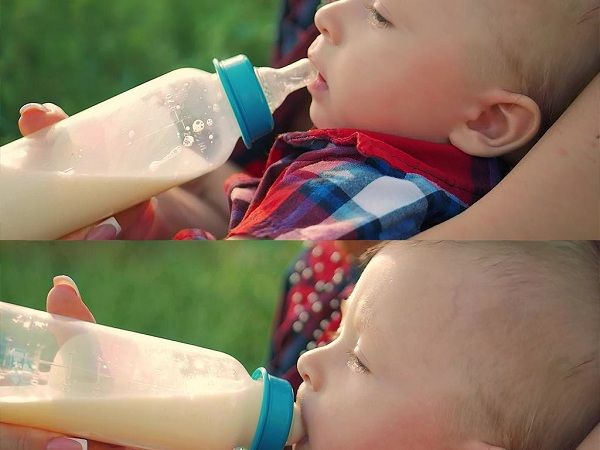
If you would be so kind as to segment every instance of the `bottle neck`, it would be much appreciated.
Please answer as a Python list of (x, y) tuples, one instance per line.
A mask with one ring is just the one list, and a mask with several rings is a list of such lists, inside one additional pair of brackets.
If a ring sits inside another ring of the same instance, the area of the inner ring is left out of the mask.
[(263, 394), (260, 414), (253, 441), (250, 450), (281, 450), (285, 445), (290, 434), (294, 412), (294, 395), (290, 384), (285, 380), (269, 375), (264, 368), (259, 368), (253, 373), (252, 378), (256, 380), (262, 380), (263, 386)]

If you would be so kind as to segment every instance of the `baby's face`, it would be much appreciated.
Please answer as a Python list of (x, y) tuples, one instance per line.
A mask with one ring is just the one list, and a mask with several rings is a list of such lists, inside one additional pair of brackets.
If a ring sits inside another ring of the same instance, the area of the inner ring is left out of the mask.
[[(351, 449), (388, 450), (451, 449), (468, 448), (465, 442), (458, 442), (449, 431), (449, 422), (457, 399), (464, 398), (472, 382), (463, 374), (465, 352), (477, 352), (477, 339), (473, 334), (473, 314), (484, 296), (477, 282), (464, 281), (467, 273), (478, 271), (449, 252), (434, 251), (428, 248), (412, 248), (406, 245), (393, 245), (385, 248), (370, 262), (349, 300), (340, 336), (331, 344), (305, 353), (298, 362), (298, 368), (304, 382), (300, 387), (298, 396), (307, 430), (307, 440), (297, 445), (296, 450), (347, 450)], [(485, 303), (489, 306), (490, 294), (486, 293)]]
[(309, 50), (309, 56), (323, 77), (308, 87), (312, 95), (311, 118), (318, 128), (353, 128), (381, 132), (437, 142), (447, 142), (451, 128), (464, 120), (475, 101), (475, 95), (482, 86), (467, 62), (472, 59), (471, 44), (489, 38), (478, 12), (480, 0), (337, 0), (318, 10), (315, 21), (321, 33)]

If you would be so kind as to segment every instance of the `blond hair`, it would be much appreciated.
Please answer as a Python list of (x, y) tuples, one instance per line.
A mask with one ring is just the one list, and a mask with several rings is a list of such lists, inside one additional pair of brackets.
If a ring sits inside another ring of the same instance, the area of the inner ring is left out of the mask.
[(482, 74), (487, 77), (499, 77), (507, 81), (507, 87), (520, 94), (527, 95), (537, 103), (542, 113), (542, 134), (554, 123), (584, 88), (600, 70), (600, 2), (596, 0), (516, 0), (519, 4), (503, 11), (497, 8), (507, 4), (499, 2), (486, 8), (486, 28), (491, 31), (495, 44), (495, 51), (489, 52), (489, 48), (485, 48), (487, 64), (480, 64)]

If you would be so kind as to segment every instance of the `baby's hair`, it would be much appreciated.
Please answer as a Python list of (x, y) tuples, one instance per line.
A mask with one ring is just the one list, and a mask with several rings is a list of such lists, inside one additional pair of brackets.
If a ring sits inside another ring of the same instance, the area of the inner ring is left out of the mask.
[(473, 389), (451, 400), (447, 413), (458, 437), (470, 437), (475, 433), (508, 450), (574, 449), (600, 420), (600, 248), (599, 242), (495, 242), (408, 241), (404, 242), (384, 242), (366, 251), (362, 258), (365, 262), (390, 245), (403, 246), (405, 251), (419, 251), (424, 248), (448, 251), (460, 260), (466, 257), (477, 267), (477, 279), (484, 280), (487, 291), (501, 294), (502, 310), (488, 308), (482, 301), (482, 309), (471, 321), (473, 329), (483, 330), (488, 342), (488, 356), (462, 348), (459, 359)]
[[(492, 18), (489, 28), (493, 31), (496, 41), (496, 52), (488, 53), (487, 63), (477, 62), (484, 76), (489, 76), (498, 69), (500, 62), (500, 71), (494, 75), (503, 74), (513, 80), (515, 90), (519, 93), (531, 97), (539, 106), (542, 116), (541, 135), (545, 132), (560, 116), (584, 88), (600, 70), (600, 6), (597, 0), (541, 0), (526, 5), (534, 11), (527, 15), (532, 22), (518, 22), (522, 32), (507, 31)], [(516, 21), (516, 17), (508, 17), (504, 19)]]
[[(492, 244), (489, 255), (483, 253), (475, 259), (481, 270), (491, 275), (490, 289), (503, 290), (508, 306), (516, 309), (506, 324), (494, 324), (503, 340), (498, 353), (513, 361), (512, 369), (506, 371), (506, 376), (494, 376), (495, 366), (486, 371), (493, 389), (480, 384), (474, 397), (482, 410), (487, 412), (487, 427), (493, 430), (504, 448), (511, 450), (575, 449), (596, 423), (600, 422), (600, 284), (598, 243), (578, 242), (525, 242)], [(498, 321), (497, 313), (491, 312), (489, 321)], [(503, 373), (499, 361), (495, 361), (499, 373)]]

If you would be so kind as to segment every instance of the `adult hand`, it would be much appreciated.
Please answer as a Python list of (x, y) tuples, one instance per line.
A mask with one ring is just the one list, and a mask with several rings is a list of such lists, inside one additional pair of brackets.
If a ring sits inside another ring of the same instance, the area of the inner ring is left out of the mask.
[[(202, 228), (219, 238), (224, 237), (227, 231), (229, 212), (228, 200), (222, 187), (225, 178), (241, 170), (228, 162), (219, 168), (181, 187), (176, 187), (162, 193), (148, 201), (115, 215), (116, 227), (114, 218), (69, 234), (62, 239), (71, 240), (104, 240), (117, 238), (130, 240), (153, 239), (169, 239), (178, 231), (184, 228)], [(21, 133), (25, 136), (45, 127), (52, 125), (68, 117), (60, 107), (50, 103), (43, 104), (29, 103), (21, 108), (20, 113), (19, 126)]]
[[(127, 239), (143, 239), (153, 229), (156, 201), (148, 201), (133, 207), (121, 213), (116, 215), (114, 219), (95, 224), (74, 232), (61, 238), (67, 240), (111, 240), (119, 237)], [(26, 136), (34, 132), (63, 120), (69, 116), (59, 107), (50, 103), (43, 104), (35, 103), (30, 103), (23, 106), (20, 111), (19, 128), (22, 134)]]
[[(128, 450), (124, 447), (71, 438), (57, 433), (9, 424), (0, 423), (0, 450), (86, 450)], [(69, 277), (63, 276), (54, 277), (53, 287), (49, 292), (47, 298), (47, 311), (54, 314), (58, 314), (90, 322), (95, 322), (93, 315), (83, 302), (76, 285)]]

